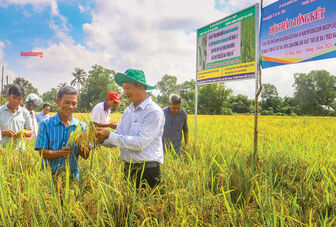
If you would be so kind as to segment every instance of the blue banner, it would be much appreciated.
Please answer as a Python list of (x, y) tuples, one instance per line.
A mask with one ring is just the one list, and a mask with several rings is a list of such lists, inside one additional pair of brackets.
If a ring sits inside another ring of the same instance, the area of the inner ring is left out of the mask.
[(262, 9), (261, 17), (260, 38), (260, 56), (261, 66), (265, 68), (282, 65), (312, 61), (336, 57), (336, 0), (280, 0)]

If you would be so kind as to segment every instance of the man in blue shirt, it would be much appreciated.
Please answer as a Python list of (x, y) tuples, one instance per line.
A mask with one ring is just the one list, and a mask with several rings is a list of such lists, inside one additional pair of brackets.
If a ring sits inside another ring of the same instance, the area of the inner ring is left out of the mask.
[(71, 132), (75, 131), (76, 127), (80, 124), (79, 120), (72, 116), (77, 107), (78, 102), (77, 99), (77, 93), (76, 89), (70, 86), (65, 86), (59, 90), (57, 100), (56, 98), (56, 103), (59, 109), (58, 114), (43, 121), (40, 125), (36, 142), (35, 149), (40, 152), (44, 159), (43, 168), (49, 165), (53, 175), (65, 165), (67, 159), (69, 159), (69, 164), (72, 178), (73, 177), (79, 178), (79, 172), (77, 163), (79, 155), (85, 159), (89, 158), (89, 149), (86, 147), (79, 144), (69, 148), (67, 145)]
[(182, 97), (176, 94), (171, 94), (169, 97), (169, 103), (167, 108), (166, 106), (163, 110), (165, 117), (165, 121), (163, 137), (162, 137), (164, 149), (170, 150), (174, 147), (175, 152), (180, 155), (182, 152), (182, 130), (183, 132), (185, 145), (184, 146), (184, 150), (188, 150), (188, 143), (189, 139), (187, 119), (187, 113), (181, 108), (182, 102)]
[(40, 123), (44, 120), (49, 118), (50, 116), (48, 115), (50, 111), (50, 105), (48, 104), (44, 104), (41, 112), (37, 113), (35, 116), (35, 117), (37, 121), (39, 127), (40, 125)]
[(120, 153), (121, 159), (125, 162), (124, 169), (124, 177), (132, 176), (130, 177), (136, 180), (136, 188), (143, 187), (142, 180), (145, 180), (151, 188), (155, 187), (159, 183), (161, 178), (160, 165), (164, 162), (162, 140), (163, 128), (165, 119), (162, 110), (151, 98), (146, 91), (156, 88), (147, 84), (143, 70), (128, 69), (125, 73), (116, 73), (115, 80), (118, 85), (123, 87), (124, 93), (128, 100), (132, 102), (128, 108), (124, 112), (121, 121), (118, 123), (116, 131), (112, 132), (104, 128), (97, 128), (97, 138), (105, 146), (110, 147), (115, 146), (120, 147)]

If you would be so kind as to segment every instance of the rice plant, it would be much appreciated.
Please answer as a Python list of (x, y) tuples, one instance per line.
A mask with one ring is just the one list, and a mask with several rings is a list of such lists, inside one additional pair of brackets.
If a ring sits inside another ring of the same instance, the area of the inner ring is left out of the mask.
[[(336, 226), (336, 139), (336, 126), (334, 118), (320, 117), (260, 117), (260, 139), (259, 156), (254, 169), (251, 160), (253, 148), (253, 116), (198, 116), (198, 138), (196, 143), (193, 138), (193, 116), (189, 116), (190, 144), (191, 149), (181, 158), (168, 151), (165, 156), (165, 162), (162, 166), (162, 183), (154, 190), (143, 189), (137, 190), (123, 178), (123, 164), (119, 157), (119, 149), (97, 146), (89, 161), (79, 160), (80, 176), (78, 180), (68, 180), (69, 171), (65, 171), (56, 177), (52, 177), (50, 171), (41, 169), (41, 158), (30, 139), (26, 139), (26, 149), (19, 151), (0, 147), (0, 225), (16, 226), (73, 226), (204, 226), (332, 226)], [(87, 118), (89, 114), (76, 114), (77, 118), (83, 117)], [(113, 119), (120, 119), (120, 115), (113, 114)]]

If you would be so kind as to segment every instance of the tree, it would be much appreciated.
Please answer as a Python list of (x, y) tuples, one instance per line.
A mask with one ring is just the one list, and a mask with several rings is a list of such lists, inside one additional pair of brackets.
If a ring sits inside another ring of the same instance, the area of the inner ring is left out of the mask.
[(191, 81), (186, 81), (181, 84), (177, 85), (177, 92), (182, 98), (183, 105), (182, 103), (182, 105), (184, 110), (188, 113), (194, 113), (195, 109), (195, 81), (193, 80), (189, 80)]
[(267, 84), (263, 84), (263, 89), (261, 93), (261, 97), (262, 101), (265, 101), (273, 97), (278, 97), (278, 92), (275, 86), (271, 84), (265, 83)]
[(232, 114), (232, 110), (228, 107), (229, 99), (232, 93), (232, 89), (226, 89), (225, 84), (223, 83), (215, 83), (213, 84), (208, 84), (199, 86), (198, 108), (198, 113), (201, 114), (208, 114), (213, 115), (218, 114), (216, 115), (223, 114)]
[(281, 111), (279, 112), (286, 114), (286, 115), (290, 115), (296, 112), (297, 112), (297, 107), (295, 103), (294, 98), (292, 97), (285, 96), (282, 100)]
[[(112, 69), (108, 69), (98, 65), (92, 66), (84, 85), (80, 98), (79, 105), (79, 111), (85, 112), (89, 112), (96, 104), (105, 100), (106, 100), (108, 92), (113, 91), (120, 93), (120, 90), (117, 84), (115, 83), (114, 78), (115, 73)], [(122, 101), (124, 101), (125, 97), (122, 97)], [(123, 108), (122, 106), (118, 109)], [(121, 105), (124, 106), (126, 105)]]
[(72, 75), (74, 78), (70, 83), (71, 86), (77, 86), (78, 93), (79, 92), (80, 92), (83, 87), (85, 83), (86, 77), (87, 79), (87, 73), (83, 70), (85, 69), (78, 68), (76, 67), (72, 73)]
[(295, 89), (294, 96), (297, 107), (298, 105), (298, 110), (299, 114), (318, 115), (325, 115), (332, 107), (336, 97), (336, 93), (335, 89), (336, 83), (336, 77), (331, 74), (325, 70), (313, 70), (307, 74), (303, 73), (298, 73), (294, 74), (295, 81), (293, 85)]
[(25, 97), (32, 93), (38, 94), (38, 89), (33, 86), (30, 82), (22, 77), (19, 77), (15, 78), (12, 84), (9, 84), (4, 86), (4, 94), (6, 94), (7, 95), (9, 87), (10, 87), (15, 84), (19, 85), (24, 88), (25, 92), (25, 96), (24, 99), (25, 101)]
[(271, 84), (263, 84), (263, 89), (261, 95), (262, 100), (261, 100), (260, 104), (262, 108), (261, 114), (266, 115), (272, 115), (275, 113), (280, 113), (281, 111), (282, 101), (281, 97), (278, 96), (278, 92), (275, 86)]
[(232, 111), (236, 113), (248, 113), (250, 110), (251, 101), (249, 100), (247, 96), (239, 94), (236, 96), (231, 96), (229, 100), (229, 109), (230, 107)]
[(156, 85), (156, 86), (160, 92), (160, 93), (157, 97), (158, 104), (162, 107), (166, 106), (168, 103), (169, 95), (177, 92), (177, 79), (175, 76), (167, 75), (167, 74), (163, 76), (163, 77)]
[(58, 108), (56, 104), (56, 99), (58, 94), (58, 90), (56, 88), (52, 88), (52, 89), (46, 92), (42, 95), (43, 103), (44, 104), (49, 104), (51, 108), (51, 112), (55, 112), (59, 109)]
[(57, 90), (61, 90), (59, 89), (62, 88), (68, 85), (66, 82), (60, 82), (57, 86)]

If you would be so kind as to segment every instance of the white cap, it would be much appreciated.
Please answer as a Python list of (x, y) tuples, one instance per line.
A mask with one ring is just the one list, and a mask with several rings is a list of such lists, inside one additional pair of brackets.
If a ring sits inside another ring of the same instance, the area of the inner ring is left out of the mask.
[(40, 106), (42, 103), (42, 99), (36, 94), (32, 93), (28, 95), (26, 99), (27, 104), (29, 102), (34, 105), (36, 106)]

